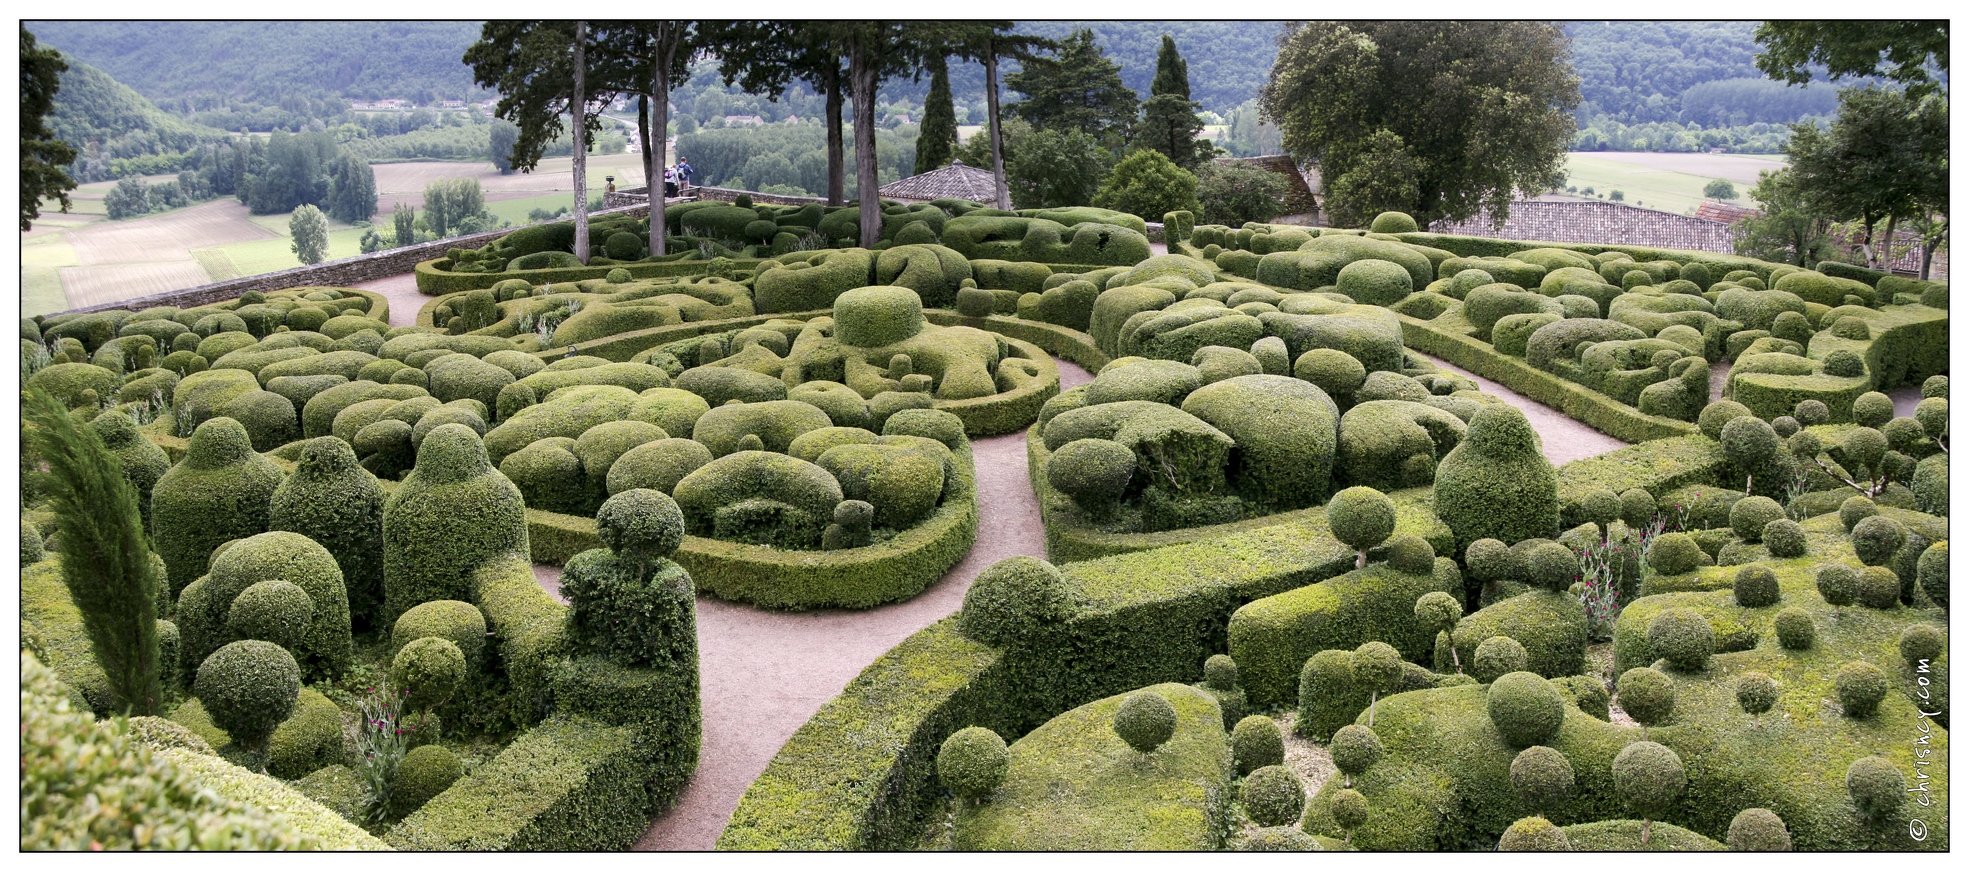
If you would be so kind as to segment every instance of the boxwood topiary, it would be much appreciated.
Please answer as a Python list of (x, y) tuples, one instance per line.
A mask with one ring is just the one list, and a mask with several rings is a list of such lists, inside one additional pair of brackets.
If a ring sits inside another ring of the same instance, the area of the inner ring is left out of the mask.
[(1941, 631), (1929, 624), (1915, 624), (1904, 630), (1898, 640), (1899, 653), (1910, 668), (1919, 669), (1924, 661), (1931, 661), (1940, 657), (1945, 645), (1945, 639)]
[(1906, 799), (1906, 780), (1902, 773), (1890, 760), (1877, 756), (1867, 756), (1855, 760), (1847, 770), (1845, 782), (1849, 795), (1862, 815), (1871, 821), (1883, 822), (1894, 815), (1903, 805)]
[(1781, 646), (1787, 650), (1800, 651), (1810, 649), (1815, 641), (1816, 629), (1810, 614), (1802, 609), (1794, 607), (1781, 611), (1774, 620), (1774, 629)]
[(290, 650), (297, 649), (315, 613), (314, 601), (300, 587), (284, 580), (271, 579), (249, 586), (233, 600), (228, 613), (226, 624), (229, 635), (238, 639), (267, 641)]
[(1869, 566), (1860, 571), (1857, 599), (1865, 607), (1877, 609), (1892, 609), (1898, 607), (1901, 586), (1900, 579), (1891, 568), (1883, 566)]
[(429, 433), (418, 450), (416, 466), (386, 502), (383, 510), (385, 606), (384, 620), (392, 621), (410, 607), (435, 599), (469, 600), (472, 574), (484, 562), (499, 555), (529, 553), (524, 500), (512, 482), (492, 468), (480, 437), (464, 425), (447, 424)]
[(1657, 572), (1664, 575), (1677, 575), (1693, 571), (1704, 562), (1705, 555), (1692, 537), (1685, 533), (1671, 532), (1658, 537), (1648, 555), (1648, 563)]
[(965, 801), (975, 803), (986, 799), (1002, 784), (1009, 769), (1010, 758), (1006, 743), (996, 732), (984, 727), (970, 726), (955, 732), (940, 745), (936, 760), (936, 769), (939, 780)]
[(1879, 668), (1866, 661), (1851, 661), (1841, 666), (1835, 674), (1834, 684), (1843, 709), (1849, 717), (1866, 718), (1873, 714), (1889, 689), (1887, 677)]
[(1128, 696), (1116, 710), (1112, 723), (1115, 733), (1132, 748), (1144, 755), (1151, 754), (1174, 734), (1177, 724), (1176, 712), (1173, 705), (1161, 694), (1150, 691), (1139, 691)]
[(1367, 821), (1369, 816), (1369, 805), (1364, 795), (1350, 788), (1344, 788), (1333, 795), (1329, 801), (1329, 811), (1335, 822), (1347, 835), (1347, 839), (1350, 844), (1352, 831)]
[(391, 631), (391, 647), (397, 651), (416, 639), (435, 637), (451, 640), (464, 655), (469, 665), (482, 663), (487, 633), (487, 624), (484, 616), (477, 607), (468, 602), (452, 600), (438, 600), (421, 604), (408, 610), (398, 618)]
[(1866, 566), (1885, 566), (1907, 541), (1907, 529), (1896, 520), (1880, 515), (1873, 515), (1860, 521), (1851, 528), (1852, 543), (1855, 554)]
[(1779, 696), (1779, 687), (1775, 680), (1764, 672), (1745, 672), (1738, 680), (1736, 686), (1736, 695), (1739, 705), (1746, 713), (1756, 716), (1768, 711), (1773, 707)]
[(1936, 605), (1946, 609), (1949, 603), (1948, 543), (1944, 540), (1933, 544), (1923, 551), (1917, 561), (1917, 578), (1920, 587)]
[(1644, 819), (1643, 843), (1647, 836), (1646, 821), (1666, 815), (1674, 808), (1687, 784), (1687, 776), (1681, 757), (1670, 748), (1650, 741), (1641, 741), (1626, 746), (1615, 758), (1612, 769), (1615, 790), (1631, 812)]
[[(344, 581), (333, 558), (323, 547), (301, 535), (287, 532), (266, 532), (231, 543), (213, 557), (199, 597), (180, 602), (180, 612), (188, 631), (197, 626), (201, 632), (186, 632), (187, 653), (195, 663), (232, 637), (223, 633), (232, 605), (245, 590), (265, 580), (280, 579), (296, 584), (313, 602), (313, 617), (289, 649), (311, 682), (341, 674), (351, 657), (351, 624)], [(210, 628), (210, 636), (201, 628)]]
[(1776, 604), (1780, 598), (1779, 584), (1776, 575), (1769, 567), (1759, 564), (1750, 564), (1742, 567), (1736, 574), (1733, 581), (1733, 593), (1738, 605), (1748, 608), (1760, 608)]
[(642, 666), (668, 673), (697, 674), (697, 659), (694, 587), (690, 575), (679, 565), (665, 558), (636, 559), (605, 549), (589, 549), (570, 559), (563, 573), (562, 590), (570, 605), (567, 627), (570, 645), (576, 652), (594, 654), (625, 666)]
[(1252, 772), (1246, 777), (1239, 797), (1249, 819), (1262, 827), (1285, 826), (1297, 822), (1304, 809), (1305, 800), (1304, 787), (1298, 775), (1282, 765), (1268, 765)]
[(1716, 647), (1714, 633), (1707, 619), (1695, 610), (1686, 608), (1670, 608), (1657, 613), (1648, 624), (1647, 635), (1649, 647), (1657, 657), (1667, 661), (1672, 668), (1685, 672), (1700, 672), (1706, 669)]
[(1063, 577), (1053, 565), (1037, 558), (1019, 556), (1000, 561), (982, 571), (967, 591), (958, 618), (958, 627), (967, 636), (984, 643), (1001, 647), (1041, 646), (1060, 630), (1072, 608)]
[(411, 749), (399, 763), (391, 785), (389, 814), (393, 817), (405, 817), (448, 788), (464, 774), (463, 764), (454, 752), (442, 745), (428, 744)]
[(1335, 766), (1346, 776), (1346, 786), (1352, 787), (1354, 777), (1363, 773), (1381, 760), (1386, 751), (1378, 735), (1370, 727), (1354, 724), (1342, 728), (1335, 733), (1329, 745), (1329, 750)]
[(1851, 496), (1842, 502), (1839, 509), (1839, 515), (1843, 525), (1848, 532), (1852, 532), (1861, 521), (1878, 514), (1878, 508), (1874, 501), (1864, 496)]
[(1761, 541), (1763, 530), (1767, 524), (1784, 517), (1784, 509), (1773, 499), (1760, 496), (1751, 496), (1736, 501), (1729, 513), (1730, 526), (1740, 539), (1753, 543)]
[(1726, 840), (1732, 850), (1743, 852), (1787, 852), (1792, 850), (1792, 842), (1786, 825), (1775, 813), (1763, 808), (1749, 808), (1739, 812), (1731, 821)]
[(301, 670), (288, 650), (266, 641), (244, 640), (226, 645), (202, 661), (192, 689), (214, 723), (242, 747), (256, 752), (265, 748), (267, 738), (291, 713), (300, 690)]
[(1472, 667), (1472, 675), (1481, 683), (1492, 683), (1507, 674), (1526, 670), (1528, 660), (1525, 648), (1515, 639), (1508, 636), (1492, 636), (1478, 645)]
[(1485, 537), (1511, 542), (1552, 535), (1558, 528), (1557, 474), (1542, 452), (1539, 441), (1522, 412), (1504, 404), (1488, 404), (1470, 422), (1466, 437), (1439, 462), (1434, 484), (1435, 510), (1453, 532), (1460, 548)]
[(1514, 672), (1500, 677), (1490, 685), (1487, 695), (1487, 711), (1492, 722), (1506, 742), (1519, 747), (1527, 747), (1543, 743), (1556, 734), (1564, 719), (1566, 704), (1561, 694), (1542, 677), (1530, 672)]
[(466, 661), (463, 652), (447, 638), (429, 636), (408, 642), (392, 660), (392, 677), (406, 692), (405, 707), (414, 711), (428, 711), (448, 701), (465, 680)]
[(1556, 812), (1562, 808), (1574, 789), (1575, 779), (1571, 763), (1563, 754), (1553, 748), (1535, 744), (1518, 753), (1510, 765), (1510, 780), (1519, 797), (1528, 805), (1539, 810)]
[(1799, 523), (1788, 518), (1779, 518), (1768, 522), (1764, 528), (1761, 537), (1764, 545), (1773, 557), (1789, 559), (1806, 556), (1807, 542), (1803, 528)]
[(1273, 719), (1260, 715), (1250, 715), (1239, 720), (1231, 732), (1230, 742), (1234, 763), (1240, 775), (1247, 775), (1260, 768), (1280, 764), (1284, 761), (1284, 748), (1282, 732)]
[(1675, 706), (1675, 691), (1672, 679), (1651, 667), (1637, 667), (1628, 670), (1620, 676), (1616, 686), (1617, 700), (1624, 711), (1644, 726), (1656, 726), (1666, 723), (1673, 714)]
[(1497, 846), (1498, 852), (1568, 852), (1573, 850), (1572, 843), (1564, 831), (1543, 816), (1534, 816), (1520, 819), (1512, 824), (1499, 839)]
[(165, 560), (173, 596), (206, 572), (212, 550), (226, 541), (251, 536), (269, 529), (271, 497), (282, 479), (282, 472), (267, 458), (254, 452), (246, 428), (230, 418), (212, 418), (200, 425), (189, 440), (184, 458), (158, 479), (152, 494), (153, 539), (157, 553)]
[(1327, 503), (1327, 514), (1329, 523), (1336, 538), (1358, 551), (1356, 568), (1366, 566), (1368, 550), (1380, 544), (1392, 533), (1395, 525), (1395, 507), (1393, 501), (1379, 491), (1372, 488), (1356, 486), (1339, 491)]

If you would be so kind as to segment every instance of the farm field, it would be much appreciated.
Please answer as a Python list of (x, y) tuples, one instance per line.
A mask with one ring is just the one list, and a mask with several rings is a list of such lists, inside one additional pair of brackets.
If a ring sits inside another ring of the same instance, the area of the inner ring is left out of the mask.
[(1741, 155), (1594, 152), (1569, 154), (1566, 185), (1581, 189), (1593, 188), (1598, 196), (1620, 189), (1625, 195), (1625, 202), (1677, 213), (1691, 213), (1703, 200), (1703, 187), (1718, 177), (1735, 183), (1739, 196), (1733, 203), (1749, 206), (1748, 193), (1759, 171), (1780, 169), (1784, 164), (1781, 157)]
[[(236, 199), (226, 198), (119, 222), (107, 222), (102, 198), (116, 183), (101, 182), (80, 186), (71, 193), (72, 210), (66, 214), (45, 208), (31, 231), (21, 235), (21, 303), (23, 315), (47, 314), (73, 308), (128, 299), (297, 266), (287, 232), (288, 215), (252, 215)], [(437, 179), (463, 177), (478, 178), (490, 210), (501, 219), (524, 224), (528, 211), (572, 206), (572, 158), (549, 158), (533, 173), (499, 174), (489, 162), (415, 162), (375, 164), (378, 194), (377, 225), (386, 229), (395, 204), (422, 209), (424, 186)], [(590, 196), (605, 190), (605, 176), (614, 174), (622, 186), (641, 184), (639, 154), (595, 155), (589, 159)], [(358, 254), (362, 228), (331, 221), (329, 257), (340, 258)], [(173, 174), (146, 177), (151, 184), (176, 178)]]

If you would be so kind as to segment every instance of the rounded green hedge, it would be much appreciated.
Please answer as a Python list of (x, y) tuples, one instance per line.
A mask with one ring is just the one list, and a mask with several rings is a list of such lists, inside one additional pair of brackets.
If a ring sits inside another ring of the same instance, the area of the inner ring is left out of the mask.
[(1761, 564), (1749, 564), (1739, 569), (1733, 580), (1733, 593), (1737, 604), (1746, 608), (1760, 608), (1776, 604), (1780, 599), (1780, 591), (1777, 576), (1769, 567)]
[(1775, 704), (1779, 696), (1780, 690), (1777, 682), (1766, 673), (1753, 671), (1745, 673), (1739, 677), (1736, 686), (1736, 695), (1739, 705), (1746, 713), (1756, 716), (1770, 710)]
[(976, 803), (990, 796), (1003, 782), (1009, 769), (1010, 758), (1006, 743), (997, 733), (984, 727), (972, 726), (956, 731), (940, 745), (936, 758), (936, 769), (939, 780), (961, 798)]
[(481, 664), (487, 637), (487, 624), (484, 614), (472, 603), (456, 600), (436, 600), (420, 604), (406, 611), (396, 620), (391, 633), (391, 648), (399, 651), (410, 643), (422, 638), (435, 637), (448, 640), (457, 646), (469, 664)]
[(1249, 715), (1239, 720), (1231, 732), (1230, 742), (1234, 763), (1239, 774), (1246, 775), (1260, 768), (1280, 764), (1284, 761), (1284, 747), (1282, 731), (1273, 719), (1260, 715)]
[(1250, 821), (1262, 827), (1284, 826), (1297, 822), (1304, 809), (1305, 801), (1304, 785), (1296, 773), (1282, 765), (1270, 765), (1255, 770), (1245, 779), (1240, 795), (1240, 800)]
[(1742, 852), (1787, 852), (1792, 850), (1792, 842), (1786, 824), (1774, 813), (1764, 808), (1751, 808), (1740, 811), (1732, 820), (1725, 840), (1732, 850)]
[(1781, 647), (1787, 650), (1799, 651), (1811, 648), (1815, 641), (1816, 631), (1814, 622), (1810, 614), (1802, 609), (1793, 607), (1781, 611), (1774, 621), (1774, 629)]
[(1496, 848), (1500, 852), (1568, 852), (1573, 850), (1573, 846), (1564, 831), (1544, 817), (1535, 816), (1521, 819), (1513, 823), (1500, 838)]
[(1371, 728), (1357, 724), (1351, 724), (1336, 731), (1329, 745), (1329, 752), (1335, 765), (1347, 778), (1347, 783), (1351, 785), (1353, 778), (1364, 773), (1382, 759), (1385, 754), (1385, 748), (1380, 738)]
[(152, 497), (153, 544), (165, 562), (173, 595), (207, 572), (212, 551), (223, 543), (269, 530), (271, 498), (284, 476), (272, 461), (254, 451), (246, 428), (234, 419), (219, 417), (201, 423), (189, 440), (184, 458), (157, 480)]
[(634, 562), (650, 563), (671, 557), (682, 544), (684, 536), (684, 518), (677, 501), (660, 491), (646, 488), (636, 488), (617, 493), (604, 502), (596, 517), (597, 530), (603, 546)]
[(383, 555), (382, 514), (384, 495), (376, 477), (360, 466), (351, 447), (340, 439), (324, 436), (310, 440), (303, 446), (295, 471), (276, 487), (270, 500), (269, 529), (299, 533), (327, 549), (341, 569), (354, 626), (368, 628), (381, 619)]
[(250, 585), (232, 601), (226, 623), (229, 634), (237, 639), (266, 641), (290, 650), (297, 649), (315, 613), (315, 604), (306, 591), (294, 584), (278, 578)]
[(1116, 710), (1112, 722), (1115, 733), (1132, 748), (1144, 755), (1152, 753), (1173, 736), (1177, 725), (1176, 711), (1168, 699), (1152, 691), (1139, 691), (1129, 695)]
[(1706, 669), (1717, 647), (1714, 633), (1707, 619), (1697, 610), (1685, 608), (1670, 608), (1657, 613), (1648, 623), (1647, 636), (1649, 647), (1657, 657), (1667, 661), (1674, 669), (1685, 672), (1700, 672)]
[(1874, 515), (1861, 520), (1853, 526), (1851, 533), (1854, 552), (1866, 566), (1885, 566), (1907, 541), (1908, 534), (1906, 529), (1899, 521), (1880, 515)]
[(1687, 785), (1687, 774), (1681, 757), (1670, 748), (1650, 741), (1640, 741), (1626, 746), (1614, 759), (1612, 770), (1615, 791), (1631, 812), (1644, 819), (1660, 817), (1671, 811)]
[(428, 636), (406, 643), (392, 660), (392, 677), (406, 691), (405, 706), (413, 711), (428, 711), (448, 701), (464, 683), (466, 675), (466, 658), (458, 646), (444, 637)]
[(441, 745), (427, 744), (411, 749), (400, 762), (391, 785), (389, 814), (393, 817), (405, 817), (454, 784), (464, 773), (463, 763), (453, 751)]
[(261, 749), (274, 731), (292, 712), (302, 684), (300, 668), (291, 654), (279, 645), (255, 639), (233, 642), (215, 651), (200, 664), (192, 690), (214, 723), (241, 746), (250, 749)]
[(1575, 778), (1572, 764), (1562, 753), (1548, 746), (1534, 745), (1518, 753), (1510, 765), (1510, 780), (1519, 797), (1534, 808), (1547, 811), (1556, 811), (1562, 808), (1574, 790)]
[(1834, 679), (1835, 688), (1843, 709), (1848, 717), (1861, 718), (1871, 717), (1889, 690), (1889, 682), (1885, 674), (1877, 667), (1867, 661), (1851, 661), (1841, 666), (1835, 674)]
[(471, 600), (471, 576), (483, 563), (497, 556), (529, 553), (524, 499), (516, 485), (492, 467), (480, 437), (465, 425), (447, 424), (432, 431), (418, 449), (416, 466), (386, 502), (383, 509), (385, 607), (384, 620), (391, 621), (413, 606), (434, 600)]
[(1545, 678), (1530, 672), (1513, 672), (1500, 677), (1492, 683), (1487, 693), (1487, 711), (1492, 722), (1506, 742), (1519, 747), (1542, 744), (1556, 734), (1563, 722), (1566, 706), (1564, 698)]
[(1877, 755), (1858, 758), (1848, 768), (1845, 779), (1847, 790), (1855, 805), (1866, 818), (1873, 821), (1885, 821), (1901, 809), (1906, 800), (1906, 779), (1898, 768), (1890, 761)]
[(958, 627), (966, 636), (984, 643), (1004, 647), (1039, 646), (1059, 631), (1072, 609), (1064, 578), (1053, 565), (1037, 558), (1019, 556), (1000, 561), (982, 571), (966, 592), (958, 617)]
[(1480, 683), (1492, 683), (1507, 674), (1525, 671), (1528, 663), (1526, 649), (1514, 638), (1507, 636), (1492, 636), (1478, 645), (1470, 672)]
[(1667, 722), (1675, 710), (1676, 693), (1673, 682), (1668, 676), (1650, 667), (1635, 667), (1624, 672), (1617, 681), (1616, 690), (1618, 704), (1636, 721), (1646, 726), (1657, 726)]
[(1471, 419), (1466, 437), (1439, 462), (1434, 484), (1434, 509), (1452, 531), (1460, 548), (1485, 537), (1511, 542), (1554, 535), (1558, 528), (1559, 508), (1556, 471), (1543, 454), (1538, 437), (1522, 413), (1506, 404), (1487, 404)]

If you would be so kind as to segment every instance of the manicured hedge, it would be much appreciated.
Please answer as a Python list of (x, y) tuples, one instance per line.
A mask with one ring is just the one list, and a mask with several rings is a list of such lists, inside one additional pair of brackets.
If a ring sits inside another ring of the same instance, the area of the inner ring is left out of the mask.
[[(466, 273), (450, 272), (450, 258), (441, 258), (418, 263), (415, 270), (418, 291), (427, 296), (437, 296), (464, 291), (488, 288), (508, 279), (525, 279), (537, 287), (554, 282), (570, 283), (585, 279), (602, 279), (615, 269), (626, 269), (633, 279), (702, 275), (707, 273), (709, 262), (697, 260), (502, 271), (483, 273)], [(735, 270), (750, 270), (757, 267), (759, 260), (733, 259), (731, 263)]]
[[(828, 551), (793, 551), (687, 535), (673, 559), (689, 571), (699, 590), (724, 598), (774, 608), (806, 609), (828, 607), (866, 608), (910, 598), (936, 582), (969, 551), (977, 535), (976, 483), (971, 452), (967, 447), (958, 453), (957, 476), (947, 487), (942, 505), (930, 516), (887, 541), (857, 548)], [(578, 552), (601, 545), (592, 519), (528, 509), (527, 516), (534, 561), (561, 565)]]
[(1435, 589), (1461, 597), (1461, 584), (1448, 585), (1443, 574), (1419, 575), (1396, 571), (1385, 564), (1378, 564), (1331, 579), (1248, 603), (1231, 616), (1229, 627), (1229, 652), (1238, 665), (1239, 683), (1256, 707), (1289, 704), (1297, 699), (1301, 666), (1312, 656), (1326, 649), (1351, 650), (1368, 641), (1387, 641), (1410, 660), (1424, 660), (1434, 642), (1434, 633), (1414, 618), (1414, 600)]
[(604, 851), (624, 849), (645, 831), (658, 808), (652, 803), (647, 768), (658, 745), (633, 726), (613, 726), (577, 717), (556, 717), (520, 736), (490, 761), (480, 765), (391, 829), (384, 839), (399, 850), (452, 851)]

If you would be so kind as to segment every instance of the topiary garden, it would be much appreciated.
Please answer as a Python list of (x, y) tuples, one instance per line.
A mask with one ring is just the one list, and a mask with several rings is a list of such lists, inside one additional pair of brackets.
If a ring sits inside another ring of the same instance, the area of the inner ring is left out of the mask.
[[(743, 796), (717, 843), (723, 849), (1196, 850), (1947, 850), (1947, 315), (1944, 295), (1701, 251), (1519, 242), (1428, 233), (1396, 212), (1363, 229), (1184, 226), (1154, 255), (1138, 218), (1098, 209), (998, 211), (963, 201), (883, 206), (883, 244), (851, 249), (854, 210), (702, 203), (667, 207), (673, 256), (647, 258), (636, 219), (596, 221), (585, 267), (558, 225), (534, 226), (417, 268), (427, 301), (413, 326), (392, 327), (381, 296), (348, 288), (296, 288), (211, 304), (22, 319), (23, 388), (54, 398), (134, 506), (122, 523), (142, 542), (157, 698), (137, 713), (104, 609), (67, 579), (94, 539), (34, 478), (23, 486), (24, 777), (46, 778), (27, 742), (89, 741), (145, 792), (144, 820), (216, 814), (236, 830), (192, 830), (202, 845), (597, 851), (627, 847), (684, 793), (702, 746), (698, 596), (756, 609), (870, 609), (919, 597), (984, 538), (976, 440), (1021, 432), (1045, 548), (983, 569), (954, 611), (886, 652), (795, 733)], [(1556, 466), (1534, 421), (1466, 371), (1634, 445)], [(23, 847), (71, 847), (109, 823), (28, 824)], [(22, 469), (65, 468), (41, 448), (27, 425)], [(1905, 416), (1886, 392), (1917, 383), (1924, 398)], [(1060, 359), (1085, 367), (1092, 381), (1062, 391)], [(535, 580), (534, 564), (560, 566), (558, 597)]]

